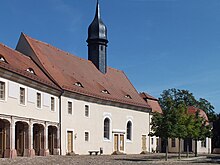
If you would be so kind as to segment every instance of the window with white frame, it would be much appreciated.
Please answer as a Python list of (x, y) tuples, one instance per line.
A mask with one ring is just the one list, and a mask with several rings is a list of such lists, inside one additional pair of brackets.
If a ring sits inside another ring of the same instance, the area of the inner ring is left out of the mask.
[(68, 114), (72, 114), (72, 102), (68, 101)]
[(155, 144), (154, 143), (154, 138), (151, 138), (151, 145)]
[(89, 132), (85, 132), (85, 141), (87, 141), (88, 143), (89, 139)]
[(109, 141), (110, 137), (110, 119), (109, 118), (105, 118), (104, 121), (104, 139), (108, 139)]
[(26, 98), (25, 93), (25, 88), (21, 87), (20, 88), (20, 104), (25, 105), (25, 96)]
[(89, 105), (85, 105), (85, 116), (88, 117), (89, 117)]
[(37, 108), (41, 108), (42, 107), (41, 94), (42, 93), (37, 92)]
[(5, 82), (0, 81), (0, 100), (5, 100), (5, 92), (6, 94), (5, 89)]
[(206, 147), (206, 140), (207, 139), (201, 141), (201, 147), (207, 148)]
[(175, 138), (172, 138), (171, 141), (171, 145), (172, 147), (176, 147), (176, 142)]
[(53, 97), (51, 97), (51, 111), (55, 111), (55, 98)]
[(131, 121), (128, 121), (127, 124), (127, 140), (132, 140), (132, 125)]

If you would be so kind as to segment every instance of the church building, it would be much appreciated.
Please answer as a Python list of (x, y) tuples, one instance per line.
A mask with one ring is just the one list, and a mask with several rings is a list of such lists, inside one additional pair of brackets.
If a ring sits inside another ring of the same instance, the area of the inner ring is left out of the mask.
[(150, 151), (149, 143), (150, 139), (148, 135), (150, 131), (150, 126), (149, 126), (151, 107), (140, 95), (131, 83), (123, 71), (116, 69), (107, 66), (107, 28), (101, 19), (99, 2), (97, 2), (95, 17), (89, 27), (87, 40), (88, 46), (88, 60), (80, 58), (41, 41), (34, 39), (23, 33), (21, 35), (15, 51), (0, 43), (0, 157), (33, 156), (41, 155), (41, 156), (61, 154), (61, 155), (72, 154), (87, 154), (91, 153), (112, 154), (137, 154)]

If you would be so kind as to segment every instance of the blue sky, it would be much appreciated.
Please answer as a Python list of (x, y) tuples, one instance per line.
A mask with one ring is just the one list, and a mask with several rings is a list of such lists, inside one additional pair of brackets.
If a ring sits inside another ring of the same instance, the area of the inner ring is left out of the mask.
[[(210, 101), (215, 107), (215, 111), (220, 113), (220, 41), (220, 0), (100, 0), (102, 18), (108, 28), (108, 65), (124, 71), (127, 75), (138, 91), (144, 91), (148, 92), (154, 96), (159, 97), (163, 90), (171, 88), (187, 89), (191, 92), (198, 98), (202, 97)], [(83, 58), (87, 58), (87, 29), (94, 16), (96, 0), (7, 0), (3, 0), (0, 6), (0, 42), (15, 49), (20, 33), (23, 32), (32, 37), (51, 44), (59, 48)]]

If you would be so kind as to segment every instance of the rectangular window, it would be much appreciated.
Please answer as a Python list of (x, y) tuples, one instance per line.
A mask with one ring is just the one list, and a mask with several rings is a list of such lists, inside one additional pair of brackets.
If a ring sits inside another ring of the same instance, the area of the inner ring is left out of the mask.
[(72, 102), (68, 102), (68, 114), (72, 114)]
[(201, 147), (207, 148), (206, 147), (206, 140), (207, 139), (201, 141)]
[(55, 111), (55, 101), (54, 97), (51, 97), (51, 111)]
[(171, 141), (172, 144), (171, 145), (172, 147), (176, 147), (176, 143), (175, 138), (172, 138)]
[(85, 141), (89, 141), (89, 132), (85, 132)]
[(41, 108), (41, 93), (38, 93), (37, 91), (37, 107), (40, 108)]
[(151, 138), (151, 143), (153, 146), (154, 142), (154, 138)]
[(20, 104), (24, 105), (25, 103), (25, 88), (20, 87)]
[(87, 105), (85, 105), (85, 116), (88, 117), (89, 117), (89, 106)]
[(0, 100), (5, 100), (5, 82), (1, 82), (0, 80)]

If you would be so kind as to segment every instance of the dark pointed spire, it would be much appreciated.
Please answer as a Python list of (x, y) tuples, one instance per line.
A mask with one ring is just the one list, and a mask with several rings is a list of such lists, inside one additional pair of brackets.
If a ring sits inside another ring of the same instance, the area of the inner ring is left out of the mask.
[(88, 32), (88, 40), (91, 39), (103, 39), (107, 40), (107, 30), (106, 26), (103, 22), (101, 18), (100, 9), (99, 1), (97, 0), (96, 11), (95, 16), (92, 22), (89, 27)]
[(95, 17), (98, 17), (96, 18), (101, 19), (100, 11), (99, 0), (97, 0), (96, 10), (96, 14)]
[(93, 20), (88, 29), (88, 37), (87, 41), (88, 45), (88, 59), (93, 62), (96, 67), (103, 73), (106, 73), (107, 64), (106, 55), (106, 49), (108, 41), (107, 38), (107, 28), (105, 24), (103, 22), (101, 18), (99, 1), (97, 0), (96, 11), (95, 16)]

